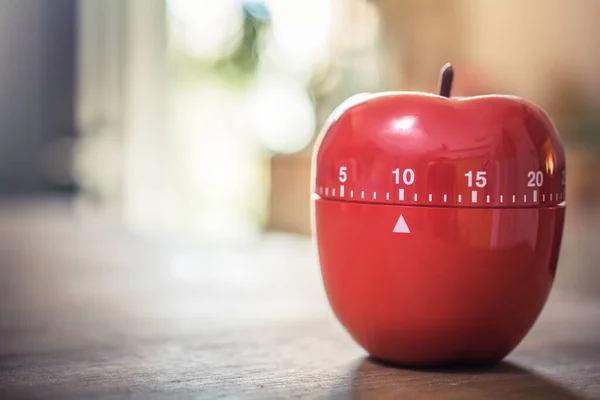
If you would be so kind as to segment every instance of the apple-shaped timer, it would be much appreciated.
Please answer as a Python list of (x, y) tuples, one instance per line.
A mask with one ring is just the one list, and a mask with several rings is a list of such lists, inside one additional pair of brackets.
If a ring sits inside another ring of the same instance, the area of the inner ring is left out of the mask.
[(374, 359), (411, 366), (430, 366), (454, 363), (483, 364), (499, 362), (519, 344), (536, 320), (544, 306), (553, 284), (561, 243), (565, 213), (565, 158), (563, 146), (551, 120), (539, 106), (515, 96), (491, 95), (452, 99), (450, 92), (454, 73), (449, 63), (442, 69), (439, 95), (414, 92), (391, 92), (351, 97), (334, 111), (317, 139), (314, 152), (311, 184), (313, 231), (318, 250), (325, 291), (335, 315), (348, 332)]

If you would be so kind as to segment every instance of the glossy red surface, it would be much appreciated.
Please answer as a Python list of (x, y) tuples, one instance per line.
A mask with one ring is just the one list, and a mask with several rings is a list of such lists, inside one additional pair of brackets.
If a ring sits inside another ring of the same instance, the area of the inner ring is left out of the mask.
[(521, 341), (537, 318), (551, 289), (560, 249), (565, 209), (565, 157), (561, 141), (550, 119), (538, 106), (519, 98), (496, 96), (456, 99), (418, 93), (386, 93), (356, 97), (343, 104), (333, 113), (321, 134), (315, 147), (312, 182), (314, 228), (326, 291), (335, 314), (353, 337), (372, 355), (383, 360), (408, 365), (438, 365), (452, 362), (485, 363), (499, 361)]
[(424, 94), (373, 95), (352, 106), (344, 105), (334, 113), (318, 143), (318, 153), (314, 156), (317, 164), (313, 190), (321, 197), (377, 203), (437, 205), (517, 207), (553, 206), (565, 200), (564, 180), (565, 162), (563, 147), (551, 121), (539, 107), (522, 99), (509, 97), (489, 96), (461, 99), (450, 99)]
[[(339, 320), (357, 342), (373, 356), (391, 362), (408, 365), (435, 365), (455, 362), (474, 363), (487, 363), (501, 360), (523, 339), (541, 311), (551, 288), (555, 273), (561, 240), (565, 209), (561, 207), (504, 209), (392, 206), (324, 200), (315, 200), (315, 229), (325, 287), (331, 305)], [(394, 233), (393, 229), (401, 214), (411, 233)]]

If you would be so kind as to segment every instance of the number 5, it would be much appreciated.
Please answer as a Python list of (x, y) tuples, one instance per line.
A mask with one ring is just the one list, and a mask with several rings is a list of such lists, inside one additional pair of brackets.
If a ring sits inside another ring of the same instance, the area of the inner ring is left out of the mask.
[(485, 178), (486, 172), (484, 171), (477, 171), (476, 178), (476, 185), (481, 188), (485, 187), (487, 183), (486, 176)]
[(343, 183), (344, 182), (347, 180), (347, 167), (345, 166), (341, 166), (339, 172), (339, 181)]

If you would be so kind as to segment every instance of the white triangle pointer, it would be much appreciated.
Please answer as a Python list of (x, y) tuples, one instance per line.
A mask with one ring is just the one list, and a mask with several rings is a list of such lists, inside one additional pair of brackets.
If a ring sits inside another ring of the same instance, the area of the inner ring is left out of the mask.
[(393, 233), (410, 233), (410, 231), (407, 225), (405, 220), (401, 214), (399, 218), (397, 221), (393, 230)]

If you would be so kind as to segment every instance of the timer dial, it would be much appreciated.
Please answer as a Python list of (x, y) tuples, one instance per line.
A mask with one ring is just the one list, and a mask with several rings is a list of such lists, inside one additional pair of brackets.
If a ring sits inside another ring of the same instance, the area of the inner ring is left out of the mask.
[(316, 159), (317, 165), (314, 192), (319, 198), (382, 204), (476, 207), (554, 207), (565, 201), (565, 156), (559, 139), (550, 120), (542, 109), (525, 100), (503, 96), (486, 96), (462, 99), (452, 99), (421, 94), (403, 94), (385, 93), (361, 98), (362, 101), (345, 109), (343, 118), (332, 119), (327, 126), (327, 135), (321, 140)]

